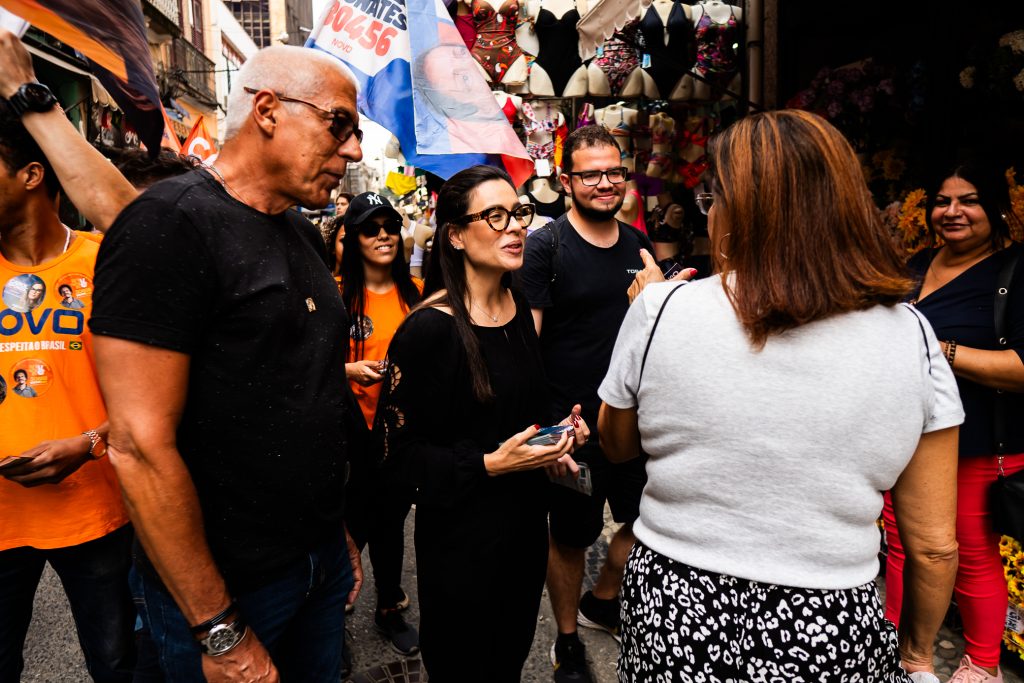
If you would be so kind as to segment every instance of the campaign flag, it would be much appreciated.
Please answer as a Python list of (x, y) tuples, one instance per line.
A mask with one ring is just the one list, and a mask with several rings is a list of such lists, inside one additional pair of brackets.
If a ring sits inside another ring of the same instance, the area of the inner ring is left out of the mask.
[(198, 158), (202, 161), (206, 161), (212, 156), (218, 153), (215, 144), (206, 127), (204, 117), (200, 116), (194, 125), (187, 138), (181, 146), (182, 153), (186, 156), (194, 156)]
[(168, 116), (165, 110), (161, 104), (161, 109), (164, 125), (161, 141), (161, 146), (179, 154), (183, 151), (180, 143)]
[(79, 51), (89, 62), (93, 72), (127, 116), (128, 120), (148, 149), (155, 154), (160, 146), (164, 122), (160, 109), (160, 100), (146, 34), (145, 21), (138, 0), (0, 0), (0, 6), (23, 18), (33, 25)]
[(398, 0), (331, 0), (308, 39), (307, 47), (320, 49), (341, 59), (353, 72), (360, 84), (358, 104), (361, 113), (395, 134), (407, 162), (445, 178), (469, 166), (483, 163), (504, 166), (518, 186), (532, 174), (534, 164), (499, 108), (484, 77), (461, 38), (441, 0)]

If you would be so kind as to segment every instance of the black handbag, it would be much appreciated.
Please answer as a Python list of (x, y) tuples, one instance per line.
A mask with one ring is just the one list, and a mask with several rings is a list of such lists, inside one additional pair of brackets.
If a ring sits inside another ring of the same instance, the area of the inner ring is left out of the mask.
[[(996, 390), (993, 414), (993, 428), (995, 452), (998, 457), (998, 478), (990, 488), (990, 509), (992, 516), (994, 529), (999, 533), (1017, 539), (1024, 540), (1024, 470), (1007, 477), (1003, 469), (1006, 447), (1006, 431), (1007, 417), (1003, 390)], [(1020, 252), (1019, 248), (1011, 247), (1012, 251), (1008, 256), (997, 277), (997, 288), (994, 305), (995, 332), (999, 345), (1006, 348), (1008, 342), (1006, 335), (1006, 310), (1010, 287)]]

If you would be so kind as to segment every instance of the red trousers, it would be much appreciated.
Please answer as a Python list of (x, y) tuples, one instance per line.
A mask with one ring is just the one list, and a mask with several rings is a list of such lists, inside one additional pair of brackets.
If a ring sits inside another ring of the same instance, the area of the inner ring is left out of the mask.
[[(993, 530), (988, 500), (989, 488), (997, 478), (997, 456), (972, 456), (959, 459), (958, 473), (956, 537), (959, 545), (959, 565), (954, 589), (963, 624), (967, 653), (977, 666), (994, 667), (998, 665), (1008, 602), (1007, 589), (998, 548), (1000, 536)], [(887, 491), (883, 511), (889, 552), (886, 573), (886, 617), (898, 627), (903, 594), (904, 549), (900, 539), (890, 496)], [(1024, 468), (1024, 453), (1004, 457), (1004, 472), (1008, 475)]]

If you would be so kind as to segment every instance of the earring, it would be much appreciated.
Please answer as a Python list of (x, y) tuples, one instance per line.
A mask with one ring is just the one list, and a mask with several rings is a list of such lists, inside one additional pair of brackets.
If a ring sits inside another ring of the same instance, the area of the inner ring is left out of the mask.
[[(728, 260), (729, 257), (722, 251), (721, 245), (721, 241), (720, 240), (719, 251), (720, 255), (723, 259)], [(726, 240), (731, 234), (731, 232), (729, 232), (722, 236), (722, 241)]]

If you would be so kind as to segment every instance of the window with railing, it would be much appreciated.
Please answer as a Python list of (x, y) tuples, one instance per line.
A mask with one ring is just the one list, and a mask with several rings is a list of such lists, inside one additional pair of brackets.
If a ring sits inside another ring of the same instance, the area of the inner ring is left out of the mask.
[(179, 83), (192, 91), (195, 95), (210, 102), (216, 102), (215, 71), (215, 64), (197, 48), (189, 42), (181, 38), (174, 38), (172, 42), (170, 72)]

